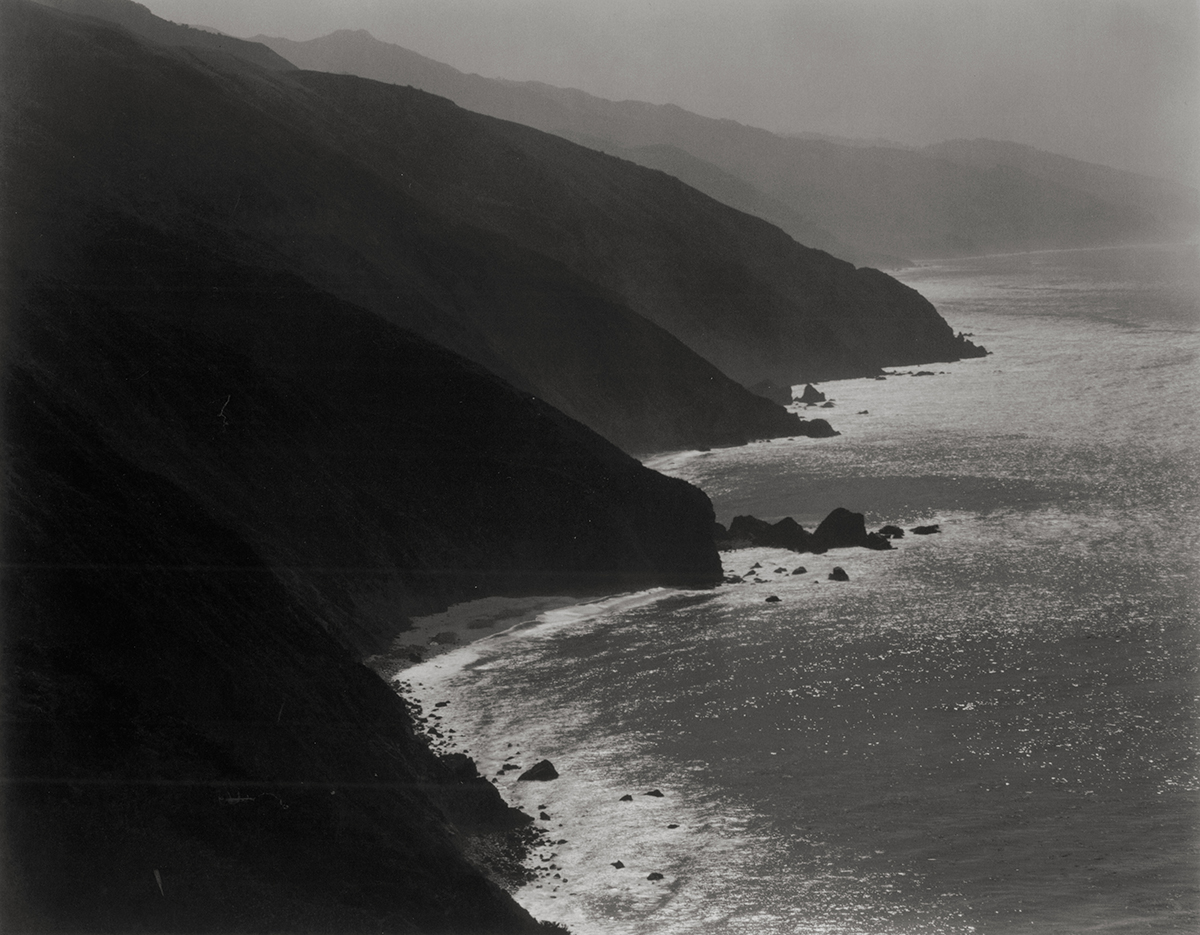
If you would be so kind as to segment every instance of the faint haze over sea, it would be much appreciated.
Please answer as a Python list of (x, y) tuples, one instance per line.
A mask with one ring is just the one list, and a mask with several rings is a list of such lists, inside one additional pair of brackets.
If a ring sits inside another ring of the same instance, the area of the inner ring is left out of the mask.
[(305, 40), (340, 29), (360, 29), (470, 73), (579, 88), (602, 97), (677, 104), (692, 111), (785, 133), (806, 132), (885, 139), (918, 146), (948, 139), (986, 137), (1023, 143), (1068, 156), (1196, 185), (1200, 174), (1200, 2), (1189, 0), (548, 0), (145, 0), (154, 14), (243, 36), (262, 34)]

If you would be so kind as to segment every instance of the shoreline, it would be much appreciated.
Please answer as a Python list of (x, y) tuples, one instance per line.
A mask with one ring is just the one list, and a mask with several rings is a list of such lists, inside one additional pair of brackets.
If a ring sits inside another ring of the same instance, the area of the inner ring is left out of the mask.
[(1200, 246), (1200, 242), (1193, 240), (1096, 245), (1086, 246), (1049, 248), (956, 256), (917, 258), (912, 259), (907, 267), (896, 267), (894, 271), (904, 271), (923, 268), (928, 264), (943, 264), (961, 260), (972, 260), (1053, 254), (1132, 249), (1151, 249), (1169, 247)]
[(461, 602), (435, 614), (411, 618), (411, 627), (396, 635), (386, 650), (368, 657), (362, 662), (390, 683), (401, 672), (457, 649), (488, 638), (501, 636), (524, 624), (533, 623), (544, 613), (564, 607), (606, 599), (602, 597), (591, 600), (562, 594), (520, 597), (492, 596)]
[[(556, 790), (539, 783), (514, 782), (517, 772), (506, 763), (521, 755), (521, 748), (502, 735), (493, 736), (487, 752), (476, 749), (459, 732), (455, 716), (454, 693), (436, 685), (479, 657), (469, 650), (472, 645), (538, 628), (556, 630), (604, 613), (656, 602), (684, 590), (663, 587), (589, 597), (569, 596), (488, 597), (463, 602), (437, 614), (412, 619), (413, 627), (397, 636), (390, 651), (364, 660), (404, 702), (410, 713), (414, 732), (433, 754), (448, 762), (469, 762), (479, 780), (489, 782), (509, 808), (527, 817), (529, 822), (504, 830), (479, 833), (467, 828), (458, 829), (464, 855), (494, 882), (515, 898), (523, 891), (556, 900), (572, 895), (564, 868), (554, 862), (567, 840), (559, 836), (570, 831), (560, 822), (552, 829), (544, 805), (533, 807), (539, 796), (556, 803)], [(428, 649), (419, 663), (404, 654), (414, 646)], [(518, 900), (536, 918), (534, 909)], [(458, 651), (458, 659), (444, 658)], [(531, 754), (533, 761), (545, 757)]]
[[(589, 596), (569, 595), (541, 595), (517, 597), (491, 596), (461, 602), (435, 614), (411, 618), (412, 627), (397, 634), (388, 649), (362, 661), (389, 684), (403, 673), (452, 652), (491, 638), (502, 638), (537, 624), (577, 621), (613, 605), (653, 601), (672, 593), (689, 589), (657, 587), (643, 590)], [(562, 621), (544, 619), (552, 615), (564, 617)]]

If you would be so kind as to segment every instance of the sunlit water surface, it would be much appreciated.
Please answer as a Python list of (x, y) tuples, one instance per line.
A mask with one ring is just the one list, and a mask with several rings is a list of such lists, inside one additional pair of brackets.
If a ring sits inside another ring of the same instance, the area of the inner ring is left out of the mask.
[[(661, 456), (650, 465), (703, 487), (724, 523), (740, 512), (770, 519), (790, 515), (810, 527), (836, 505), (866, 512), (868, 525), (941, 523), (941, 535), (905, 537), (892, 552), (840, 550), (816, 557), (760, 548), (723, 554), (727, 574), (757, 570), (766, 583), (729, 585), (704, 593), (656, 591), (550, 612), (538, 621), (405, 672), (423, 702), (444, 701), (458, 740), (488, 773), (549, 757), (562, 775), (549, 783), (517, 783), (515, 770), (496, 780), (507, 799), (537, 816), (550, 842), (532, 857), (542, 877), (517, 896), (536, 916), (566, 923), (575, 933), (979, 933), (1191, 932), (1200, 930), (1200, 784), (1197, 780), (1197, 643), (1200, 517), (1200, 263), (1194, 246), (1050, 253), (947, 262), (906, 271), (901, 278), (930, 298), (950, 323), (994, 352), (985, 359), (928, 367), (935, 375), (826, 383), (836, 407), (821, 411), (843, 435)], [(825, 580), (835, 563), (850, 573), (849, 583)]]

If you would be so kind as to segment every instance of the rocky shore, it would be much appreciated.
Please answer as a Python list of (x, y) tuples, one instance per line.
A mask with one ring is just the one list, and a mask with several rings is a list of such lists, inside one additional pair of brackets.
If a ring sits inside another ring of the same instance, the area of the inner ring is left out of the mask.
[[(486, 598), (455, 605), (442, 612), (413, 620), (413, 627), (397, 636), (391, 650), (367, 661), (404, 698), (418, 736), (428, 748), (467, 779), (488, 781), (511, 803), (521, 808), (526, 820), (509, 831), (472, 836), (468, 845), (496, 881), (511, 889), (529, 887), (537, 900), (568, 898), (572, 893), (571, 880), (582, 875), (572, 822), (555, 808), (566, 800), (551, 789), (564, 768), (512, 738), (488, 736), (479, 751), (469, 748), (481, 738), (463, 730), (452, 676), (448, 685), (445, 677), (475, 658), (471, 644), (517, 638), (528, 627), (573, 621), (607, 611), (616, 601), (625, 609), (662, 600), (704, 599), (702, 595), (660, 589), (581, 603), (571, 597)], [(868, 533), (863, 514), (837, 508), (810, 532), (788, 517), (772, 524), (751, 516), (736, 516), (728, 528), (716, 526), (716, 540), (722, 550), (726, 585), (771, 585), (793, 576), (808, 575), (816, 581), (845, 582), (851, 577), (841, 566), (818, 560), (806, 566), (787, 562), (780, 551), (821, 556), (830, 551), (849, 549), (888, 550), (895, 539), (940, 532), (938, 525), (915, 526), (907, 531), (891, 523)], [(664, 874), (650, 866), (642, 866), (617, 847), (608, 865), (648, 884), (665, 882)], [(661, 789), (634, 789), (612, 802), (614, 807), (664, 797)], [(764, 602), (779, 604), (782, 599), (763, 587)], [(743, 575), (734, 572), (750, 560), (755, 563)], [(443, 661), (443, 655), (457, 650), (466, 654)], [(520, 788), (545, 784), (544, 792)], [(574, 781), (568, 767), (565, 782)], [(589, 848), (589, 861), (598, 856)]]
[[(569, 213), (562, 191), (483, 153), (516, 146), (563, 180), (592, 184), (601, 169), (630, 194), (627, 205), (662, 204), (658, 245), (714, 231), (706, 217), (747, 220), (660, 178), (540, 134), (526, 137), (422, 94), (348, 78), (295, 72), (223, 38), (203, 41), (123, 0), (50, 4), (0, 0), (0, 95), (4, 102), (3, 407), (4, 815), (0, 928), (16, 931), (282, 931), (460, 933), (547, 931), (503, 891), (529, 844), (528, 824), (464, 758), (442, 756), (419, 718), (363, 661), (424, 658), (490, 626), (405, 625), (479, 596), (561, 595), (559, 601), (662, 587), (704, 589), (722, 581), (711, 502), (700, 489), (646, 468), (628, 453), (652, 445), (738, 444), (754, 438), (833, 433), (825, 420), (805, 420), (746, 390), (633, 306), (639, 303), (553, 257), (520, 232), (471, 218), (495, 183)], [(796, 268), (796, 243), (756, 222), (737, 236), (750, 259), (719, 277), (736, 283), (771, 243), (779, 276)], [(929, 305), (877, 277), (838, 267), (837, 276), (904, 301), (934, 347), (947, 328)], [(594, 224), (605, 242), (635, 250), (636, 216), (623, 225)], [(727, 242), (703, 240), (676, 269), (708, 268)], [(875, 364), (831, 336), (838, 367)], [(478, 185), (462, 188), (467, 172), (438, 153), (470, 156)], [(795, 281), (788, 303), (803, 303), (808, 287)], [(488, 147), (463, 147), (464, 131)]]
[(820, 554), (834, 548), (859, 547), (876, 550), (886, 550), (891, 548), (892, 531), (899, 527), (889, 526), (877, 532), (866, 531), (864, 514), (839, 507), (833, 510), (811, 533), (791, 518), (786, 517), (772, 524), (752, 516), (735, 516), (728, 528), (715, 523), (714, 539), (722, 551), (753, 546), (764, 546), (781, 548), (800, 553), (810, 552)]

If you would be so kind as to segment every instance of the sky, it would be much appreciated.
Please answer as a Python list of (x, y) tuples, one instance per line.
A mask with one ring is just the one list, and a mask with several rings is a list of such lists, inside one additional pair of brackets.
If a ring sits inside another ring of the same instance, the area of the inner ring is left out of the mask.
[(707, 116), (725, 117), (778, 132), (812, 132), (920, 145), (958, 138), (988, 137), (1024, 143), (1072, 157), (1200, 185), (1200, 0), (141, 0), (157, 15), (246, 37), (259, 33), (303, 40), (341, 29), (365, 29), (380, 38), (475, 74), (575, 87), (606, 98), (673, 103)]

